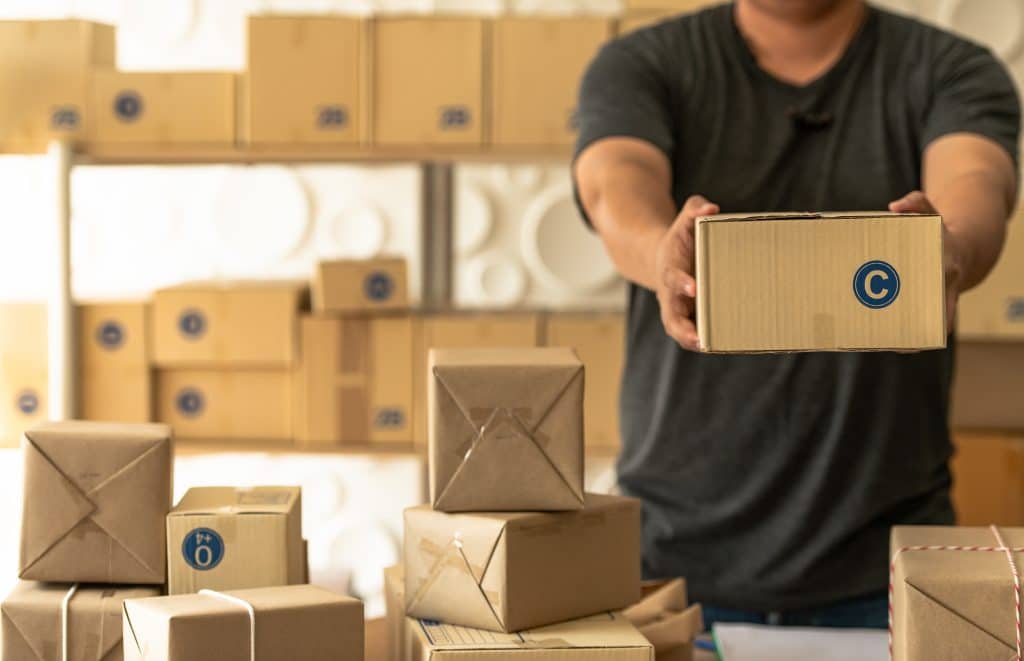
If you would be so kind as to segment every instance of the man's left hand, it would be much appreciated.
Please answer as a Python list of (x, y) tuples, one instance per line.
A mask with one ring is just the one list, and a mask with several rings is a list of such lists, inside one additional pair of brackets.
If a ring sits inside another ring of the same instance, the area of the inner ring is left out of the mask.
[[(946, 299), (947, 328), (952, 331), (954, 324), (957, 304), (965, 271), (962, 254), (955, 237), (943, 223), (944, 264)], [(890, 211), (897, 213), (908, 213), (939, 214), (927, 196), (922, 191), (914, 191), (898, 200), (889, 204)]]

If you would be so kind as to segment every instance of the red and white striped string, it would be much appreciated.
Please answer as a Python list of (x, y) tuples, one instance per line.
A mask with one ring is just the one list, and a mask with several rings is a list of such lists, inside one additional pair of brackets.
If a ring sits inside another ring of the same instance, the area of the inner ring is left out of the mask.
[(1024, 661), (1022, 654), (1022, 623), (1021, 609), (1022, 595), (1020, 574), (1014, 557), (1014, 553), (1024, 553), (1024, 547), (1011, 548), (1007, 546), (998, 528), (994, 525), (990, 527), (995, 537), (997, 546), (963, 546), (949, 545), (921, 546), (911, 546), (900, 548), (894, 553), (890, 566), (889, 595), (889, 656), (891, 661), (894, 653), (894, 608), (893, 604), (896, 564), (901, 555), (907, 552), (930, 551), (976, 552), (991, 552), (1004, 553), (1007, 557), (1013, 581), (1015, 610), (1016, 636), (1016, 661)]

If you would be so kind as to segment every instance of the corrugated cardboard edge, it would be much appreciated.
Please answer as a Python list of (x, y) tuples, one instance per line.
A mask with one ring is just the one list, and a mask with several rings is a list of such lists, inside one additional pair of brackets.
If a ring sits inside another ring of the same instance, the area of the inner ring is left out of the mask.
[(708, 238), (704, 223), (706, 218), (697, 218), (695, 230), (695, 270), (697, 290), (696, 311), (696, 318), (699, 344), (701, 352), (708, 352), (711, 344), (709, 317), (708, 274)]

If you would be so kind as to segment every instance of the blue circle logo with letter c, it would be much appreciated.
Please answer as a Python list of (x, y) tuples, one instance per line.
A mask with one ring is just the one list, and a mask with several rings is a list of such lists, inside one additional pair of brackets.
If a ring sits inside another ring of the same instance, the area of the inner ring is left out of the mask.
[(895, 301), (899, 294), (901, 286), (900, 278), (894, 267), (885, 261), (876, 260), (865, 263), (857, 271), (853, 280), (854, 293), (861, 304), (872, 309), (881, 309), (889, 306)]

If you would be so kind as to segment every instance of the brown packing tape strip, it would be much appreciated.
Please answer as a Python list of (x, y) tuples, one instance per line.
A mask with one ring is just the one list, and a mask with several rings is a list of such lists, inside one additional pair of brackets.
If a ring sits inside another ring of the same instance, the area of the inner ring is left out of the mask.
[[(417, 547), (421, 554), (434, 558), (433, 564), (427, 574), (420, 583), (409, 602), (409, 609), (414, 608), (423, 598), (431, 587), (436, 583), (444, 569), (449, 568), (466, 574), (473, 580), (494, 612), (493, 602), (498, 601), (499, 595), (493, 592), (485, 591), (476, 578), (477, 575), (484, 575), (485, 567), (472, 565), (462, 549), (463, 548), (457, 533), (446, 546), (441, 546), (426, 538), (422, 538)], [(493, 613), (497, 622), (501, 621), (496, 612)]]

